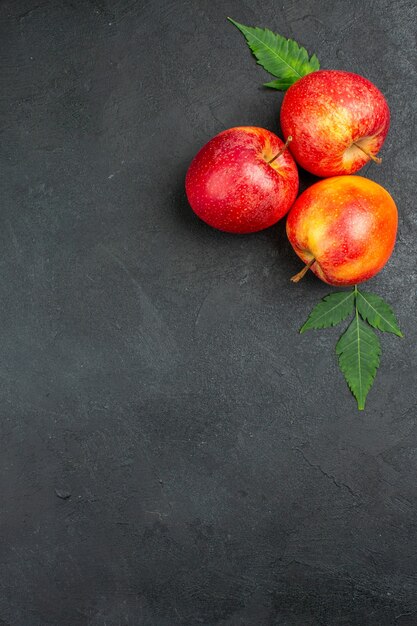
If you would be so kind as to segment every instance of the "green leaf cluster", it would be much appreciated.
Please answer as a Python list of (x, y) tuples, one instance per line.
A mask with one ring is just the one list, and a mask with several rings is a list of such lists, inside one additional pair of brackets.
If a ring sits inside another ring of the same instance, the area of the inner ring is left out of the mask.
[(336, 351), (339, 361), (339, 365), (349, 387), (356, 399), (360, 410), (364, 409), (367, 395), (373, 383), (380, 362), (381, 348), (379, 340), (373, 329), (391, 333), (401, 337), (403, 336), (391, 307), (379, 296), (360, 290), (356, 287), (350, 291), (336, 292), (327, 296), (315, 306), (300, 331), (302, 333), (310, 329), (320, 329), (334, 326), (354, 313), (352, 321), (337, 342)]
[(267, 82), (265, 86), (284, 91), (300, 78), (320, 68), (319, 62), (315, 54), (309, 56), (306, 49), (293, 40), (286, 38), (267, 29), (246, 26), (228, 18), (243, 34), (252, 52), (260, 65), (278, 80)]

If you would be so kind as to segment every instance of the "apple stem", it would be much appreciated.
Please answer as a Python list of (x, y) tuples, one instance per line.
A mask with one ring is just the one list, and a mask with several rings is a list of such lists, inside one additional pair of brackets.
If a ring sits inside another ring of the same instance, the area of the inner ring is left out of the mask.
[(370, 159), (372, 159), (375, 163), (380, 164), (382, 163), (382, 158), (380, 158), (376, 156), (369, 151), (358, 144), (356, 143), (354, 143), (354, 145), (367, 155)]
[(292, 140), (292, 136), (288, 136), (288, 137), (284, 145), (280, 151), (270, 160), (269, 159), (268, 164), (270, 164), (272, 163), (283, 154), (288, 147), (289, 144)]
[(295, 283), (297, 283), (301, 280), (311, 267), (315, 261), (315, 260), (314, 256), (305, 266), (301, 271), (296, 274), (297, 275), (292, 276), (290, 280)]

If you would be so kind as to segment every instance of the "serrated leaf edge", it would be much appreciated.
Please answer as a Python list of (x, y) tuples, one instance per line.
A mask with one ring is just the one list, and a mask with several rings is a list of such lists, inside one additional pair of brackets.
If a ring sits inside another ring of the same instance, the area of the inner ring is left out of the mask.
[[(294, 42), (300, 50), (306, 52), (307, 62), (310, 66), (313, 62), (312, 72), (320, 69), (320, 64), (315, 52), (310, 56), (305, 47), (300, 45), (296, 41), (274, 32), (267, 28), (253, 27), (249, 27), (238, 22), (227, 16), (227, 20), (231, 22), (244, 36), (253, 54), (254, 54), (245, 31), (249, 33), (249, 29), (251, 29), (250, 35), (274, 54), (295, 74), (301, 79), (305, 74), (301, 74), (292, 66), (274, 49), (264, 43), (253, 31), (259, 30), (271, 33), (271, 34), (280, 38), (287, 42)], [(279, 79), (281, 78), (276, 74), (265, 68), (261, 62), (255, 57), (257, 63), (272, 75)], [(271, 84), (266, 83), (265, 86), (271, 87)], [(281, 88), (273, 86), (276, 90)], [(313, 67), (317, 64), (317, 68)], [(271, 81), (272, 83), (277, 81)]]
[(282, 91), (286, 91), (293, 83), (293, 81), (287, 81), (288, 84), (279, 84), (284, 82), (287, 79), (276, 79), (278, 80), (268, 82), (263, 84), (264, 87), (267, 87)]
[[(279, 57), (282, 61), (287, 67), (301, 78), (302, 76), (298, 71), (294, 69), (291, 65), (272, 48), (264, 43), (263, 41), (252, 32), (251, 31), (251, 36), (252, 36), (274, 54)], [(245, 31), (250, 28), (254, 30), (259, 29), (259, 30), (268, 31), (274, 35), (277, 35), (285, 39), (283, 36), (276, 33), (267, 28), (262, 29), (258, 27), (249, 27), (245, 25), (239, 23), (228, 17), (227, 19), (240, 30), (247, 40), (246, 36)], [(268, 70), (267, 71), (278, 78), (280, 77)], [(263, 67), (261, 63), (257, 59), (257, 63)]]
[[(329, 294), (322, 299), (312, 310), (309, 315), (306, 321), (303, 325), (300, 330), (300, 334), (304, 333), (307, 330), (319, 330), (325, 328), (329, 328), (329, 326), (325, 327), (313, 327), (305, 328), (307, 325), (316, 307), (323, 302), (325, 302), (328, 297), (338, 293), (343, 293), (342, 291), (338, 291), (333, 294)], [(330, 325), (330, 327), (333, 327), (347, 318), (350, 313), (351, 315), (355, 302), (355, 293), (352, 289), (352, 291), (348, 292), (345, 300), (331, 308), (327, 313), (327, 314), (335, 309), (342, 304), (350, 297), (352, 297), (352, 310), (347, 313), (345, 317), (338, 321)]]
[[(395, 326), (373, 307), (371, 303), (367, 300), (365, 296), (369, 292), (364, 292), (358, 289), (357, 288), (356, 295), (356, 299), (360, 295), (366, 302), (371, 309), (375, 311), (376, 315), (385, 321), (393, 330), (389, 331), (381, 329), (373, 324), (359, 311), (361, 318), (366, 322), (373, 328), (375, 328), (381, 332), (390, 332), (395, 335), (399, 337), (403, 338), (404, 336), (399, 327), (396, 320), (394, 312), (390, 306), (382, 297), (378, 296), (382, 301), (389, 309), (393, 316), (396, 322), (396, 326)], [(374, 293), (369, 295), (375, 295)]]
[[(357, 308), (356, 308), (354, 317), (349, 325), (339, 338), (339, 339), (336, 345), (336, 353), (339, 358), (339, 366), (350, 390), (356, 399), (359, 410), (364, 410), (367, 396), (371, 388), (372, 388), (375, 377), (380, 364), (380, 357), (382, 353), (382, 349), (378, 337), (371, 326), (365, 321), (362, 322), (368, 326), (369, 330), (374, 336), (378, 345), (377, 362), (374, 372), (372, 376), (371, 384), (364, 396), (364, 391), (362, 381), (362, 370), (360, 366), (360, 328), (359, 321), (361, 318)], [(345, 334), (349, 329), (351, 325), (356, 319), (357, 327), (357, 337), (358, 349), (357, 353), (358, 357), (358, 368), (360, 383), (360, 393), (356, 394), (340, 364), (341, 353), (346, 352), (346, 345), (343, 351), (340, 351), (339, 344)]]

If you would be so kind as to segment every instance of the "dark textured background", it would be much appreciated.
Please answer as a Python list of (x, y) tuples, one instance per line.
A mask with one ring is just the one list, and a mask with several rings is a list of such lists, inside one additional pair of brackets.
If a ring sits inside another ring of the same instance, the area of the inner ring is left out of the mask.
[[(12, 626), (173, 626), (177, 625), (268, 626), (415, 626), (417, 622), (417, 527), (416, 254), (417, 226), (415, 202), (417, 81), (414, 1), (267, 1), (1, 0), (0, 5), (0, 125), (1, 139), (0, 320), (1, 442), (0, 465), (0, 624)], [(391, 191), (400, 210), (399, 238), (392, 260), (369, 287), (394, 304), (406, 338), (382, 337), (384, 357), (365, 412), (359, 413), (335, 362), (334, 350), (338, 329), (298, 336), (297, 331), (312, 306), (330, 290), (311, 275), (296, 287), (288, 279), (301, 266), (285, 240), (283, 225), (252, 236), (229, 236), (209, 229), (192, 214), (184, 195), (184, 174), (193, 155), (213, 134), (233, 125), (254, 124), (276, 131), (281, 95), (260, 87), (267, 75), (254, 63), (239, 32), (224, 20), (227, 14), (244, 23), (269, 27), (294, 38), (319, 55), (322, 66), (358, 71), (376, 83), (387, 96), (392, 112), (392, 127), (382, 153), (384, 163), (361, 171)]]

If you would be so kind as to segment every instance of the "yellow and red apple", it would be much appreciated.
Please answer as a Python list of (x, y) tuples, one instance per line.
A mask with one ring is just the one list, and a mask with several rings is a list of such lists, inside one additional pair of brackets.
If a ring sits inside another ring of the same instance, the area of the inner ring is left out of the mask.
[(237, 127), (223, 131), (210, 140), (197, 154), (190, 165), (186, 177), (186, 193), (190, 204), (195, 213), (207, 224), (222, 231), (241, 234), (255, 232), (269, 227), (274, 224), (288, 212), (298, 193), (298, 170), (293, 158), (282, 141), (274, 134), (266, 129), (255, 127)]
[(296, 253), (307, 265), (293, 280), (297, 282), (309, 267), (322, 280), (330, 285), (345, 286), (357, 284), (369, 279), (382, 269), (392, 253), (396, 237), (398, 217), (396, 205), (388, 192), (378, 184), (368, 179), (357, 176), (339, 176), (320, 181), (310, 187), (299, 196), (288, 215), (286, 228), (289, 240)]
[(284, 137), (292, 136), (290, 150), (298, 164), (309, 172), (321, 177), (355, 173), (371, 159), (381, 162), (377, 155), (383, 144), (389, 128), (390, 112), (385, 98), (375, 85), (368, 80), (354, 73), (336, 70), (320, 70), (311, 73), (296, 81), (286, 92), (281, 109), (280, 119)]

